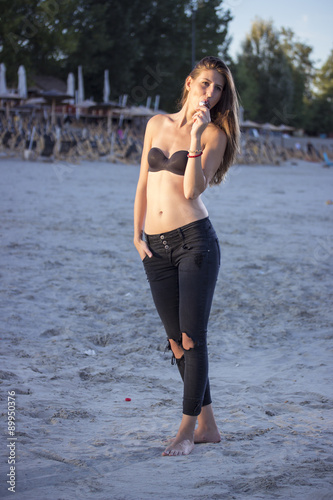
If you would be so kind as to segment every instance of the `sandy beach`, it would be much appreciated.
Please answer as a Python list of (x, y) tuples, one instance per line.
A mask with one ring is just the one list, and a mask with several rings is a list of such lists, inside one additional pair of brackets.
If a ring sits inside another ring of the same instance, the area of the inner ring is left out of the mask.
[[(139, 166), (92, 162), (78, 164), (31, 162), (0, 158), (1, 249), (1, 432), (0, 497), (21, 500), (191, 500), (268, 499), (333, 500), (333, 388), (332, 357), (333, 319), (333, 204), (333, 171), (318, 164), (299, 161), (278, 166), (234, 166), (223, 186), (207, 190), (203, 197), (220, 240), (223, 259), (209, 324), (210, 379), (216, 418), (222, 437), (221, 443), (196, 445), (191, 455), (183, 457), (161, 457), (165, 441), (176, 434), (181, 417), (182, 384), (176, 367), (170, 364), (170, 354), (165, 352), (165, 333), (153, 305), (142, 265), (132, 242), (132, 211)], [(8, 435), (8, 409), (15, 408), (15, 435)], [(15, 496), (10, 490), (10, 478), (14, 482)], [(9, 458), (16, 468), (10, 471)]]

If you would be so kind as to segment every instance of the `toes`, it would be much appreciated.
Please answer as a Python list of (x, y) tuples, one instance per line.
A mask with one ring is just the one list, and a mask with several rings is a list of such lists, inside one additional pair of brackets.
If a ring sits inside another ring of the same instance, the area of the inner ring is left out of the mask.
[(178, 450), (177, 449), (167, 448), (166, 448), (162, 454), (162, 456), (174, 456), (179, 454)]
[(177, 450), (172, 450), (172, 449), (170, 450), (165, 450), (162, 454), (162, 456), (177, 456), (182, 454), (183, 453)]
[(192, 450), (195, 444), (190, 442), (192, 441), (186, 440), (174, 445), (172, 445), (172, 444), (167, 447), (162, 454), (162, 456), (173, 456), (188, 455)]

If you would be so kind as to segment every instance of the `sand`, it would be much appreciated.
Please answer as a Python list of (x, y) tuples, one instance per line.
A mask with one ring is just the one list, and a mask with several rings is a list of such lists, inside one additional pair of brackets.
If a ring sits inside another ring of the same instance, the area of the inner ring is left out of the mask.
[[(164, 352), (165, 334), (151, 300), (149, 287), (132, 241), (132, 208), (139, 166), (84, 162), (78, 165), (24, 162), (19, 160), (0, 159), (1, 188), (1, 432), (0, 498), (11, 498), (8, 457), (15, 459), (14, 498), (21, 500), (62, 500), (277, 499), (328, 500), (333, 498), (333, 418), (332, 351), (333, 323), (332, 302), (333, 206), (325, 203), (333, 198), (332, 183), (333, 170), (311, 163), (285, 164), (281, 166), (234, 166), (224, 186), (207, 190), (203, 196), (221, 243), (222, 265), (212, 309), (209, 332), (210, 376), (216, 418), (222, 437), (221, 443), (196, 445), (191, 455), (183, 457), (161, 457), (165, 440), (175, 435), (181, 418), (182, 384), (176, 368), (170, 364), (170, 354)], [(9, 438), (7, 430), (8, 391), (15, 391), (15, 440)]]

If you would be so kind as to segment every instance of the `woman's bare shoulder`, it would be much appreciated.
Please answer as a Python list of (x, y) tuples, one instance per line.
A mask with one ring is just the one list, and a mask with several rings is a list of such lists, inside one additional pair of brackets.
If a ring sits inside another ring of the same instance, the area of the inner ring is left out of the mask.
[(226, 135), (225, 131), (213, 123), (211, 122), (207, 128), (209, 132), (209, 134), (213, 135), (216, 137), (217, 137), (222, 140)]
[(170, 120), (169, 115), (165, 114), (157, 114), (152, 117), (151, 117), (147, 123), (145, 137), (150, 140), (149, 141), (150, 145), (156, 138), (156, 137), (160, 135), (165, 129), (169, 120)]
[(220, 128), (214, 124), (213, 123), (209, 123), (204, 132), (204, 137), (203, 137), (205, 145), (206, 144), (215, 144), (215, 145), (219, 144), (223, 146), (226, 144), (227, 138), (225, 131)]
[(170, 121), (172, 115), (166, 114), (157, 114), (150, 118), (149, 120), (147, 125), (148, 125), (150, 129), (154, 130), (155, 129), (160, 129), (160, 127), (164, 125)]

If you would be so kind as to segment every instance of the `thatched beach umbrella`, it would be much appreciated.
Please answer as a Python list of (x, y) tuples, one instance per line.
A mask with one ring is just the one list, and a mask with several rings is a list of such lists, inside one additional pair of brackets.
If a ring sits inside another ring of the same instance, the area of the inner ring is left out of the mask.
[(250, 120), (246, 120), (242, 122), (241, 121), (240, 126), (243, 128), (257, 128), (257, 129), (261, 128), (261, 125), (258, 123)]
[(282, 132), (291, 132), (295, 130), (295, 127), (290, 126), (283, 124), (282, 124), (278, 126), (278, 129)]
[(76, 104), (76, 108), (83, 109), (87, 109), (91, 108), (96, 105), (96, 102), (92, 100), (88, 99)]
[(31, 98), (24, 101), (24, 103), (17, 106), (17, 110), (24, 112), (33, 112), (36, 110), (41, 110), (43, 106), (47, 105), (47, 101), (45, 101), (45, 99), (41, 97), (34, 97), (36, 98)]
[(261, 124), (261, 129), (265, 130), (266, 131), (272, 131), (270, 132), (280, 131), (279, 127), (276, 126), (268, 122), (262, 125)]
[[(114, 109), (114, 113), (117, 115), (123, 115), (123, 116), (128, 118), (135, 117), (143, 117), (152, 116), (158, 113), (155, 111), (149, 108), (142, 106), (131, 106), (133, 107), (124, 108), (120, 108), (118, 107)], [(159, 113), (163, 113), (163, 111), (159, 111)]]
[(284, 134), (291, 132), (293, 132), (295, 129), (295, 127), (290, 126), (283, 124), (281, 124), (278, 128), (281, 133), (281, 146), (284, 147)]
[(71, 97), (67, 94), (62, 93), (56, 90), (49, 90), (51, 91), (46, 91), (40, 92), (40, 96), (43, 97), (48, 104), (51, 105), (51, 123), (55, 125), (55, 109), (56, 105), (58, 105), (62, 103), (66, 100)]
[(96, 105), (96, 102), (88, 99), (81, 102), (77, 102), (75, 105), (76, 111), (76, 118), (78, 119), (80, 116), (82, 111), (86, 112), (90, 108)]
[(130, 119), (135, 118), (145, 118), (153, 116), (157, 114), (165, 113), (163, 111), (159, 110), (160, 111), (155, 111), (149, 108), (142, 106), (133, 106), (127, 108), (121, 109), (123, 108), (117, 108), (113, 110), (113, 113), (118, 116), (119, 116), (119, 125), (121, 128), (124, 118)]
[(109, 101), (109, 102), (98, 103), (93, 105), (94, 106), (89, 107), (89, 110), (93, 111), (94, 110), (98, 111), (102, 111), (102, 113), (106, 112), (107, 120), (107, 130), (110, 134), (111, 130), (112, 110), (119, 108), (119, 104), (118, 103), (113, 101)]
[(9, 119), (10, 115), (10, 111), (11, 105), (12, 103), (17, 102), (21, 100), (21, 97), (17, 94), (6, 92), (8, 93), (4, 93), (0, 94), (0, 101), (4, 102), (6, 107), (6, 118)]

